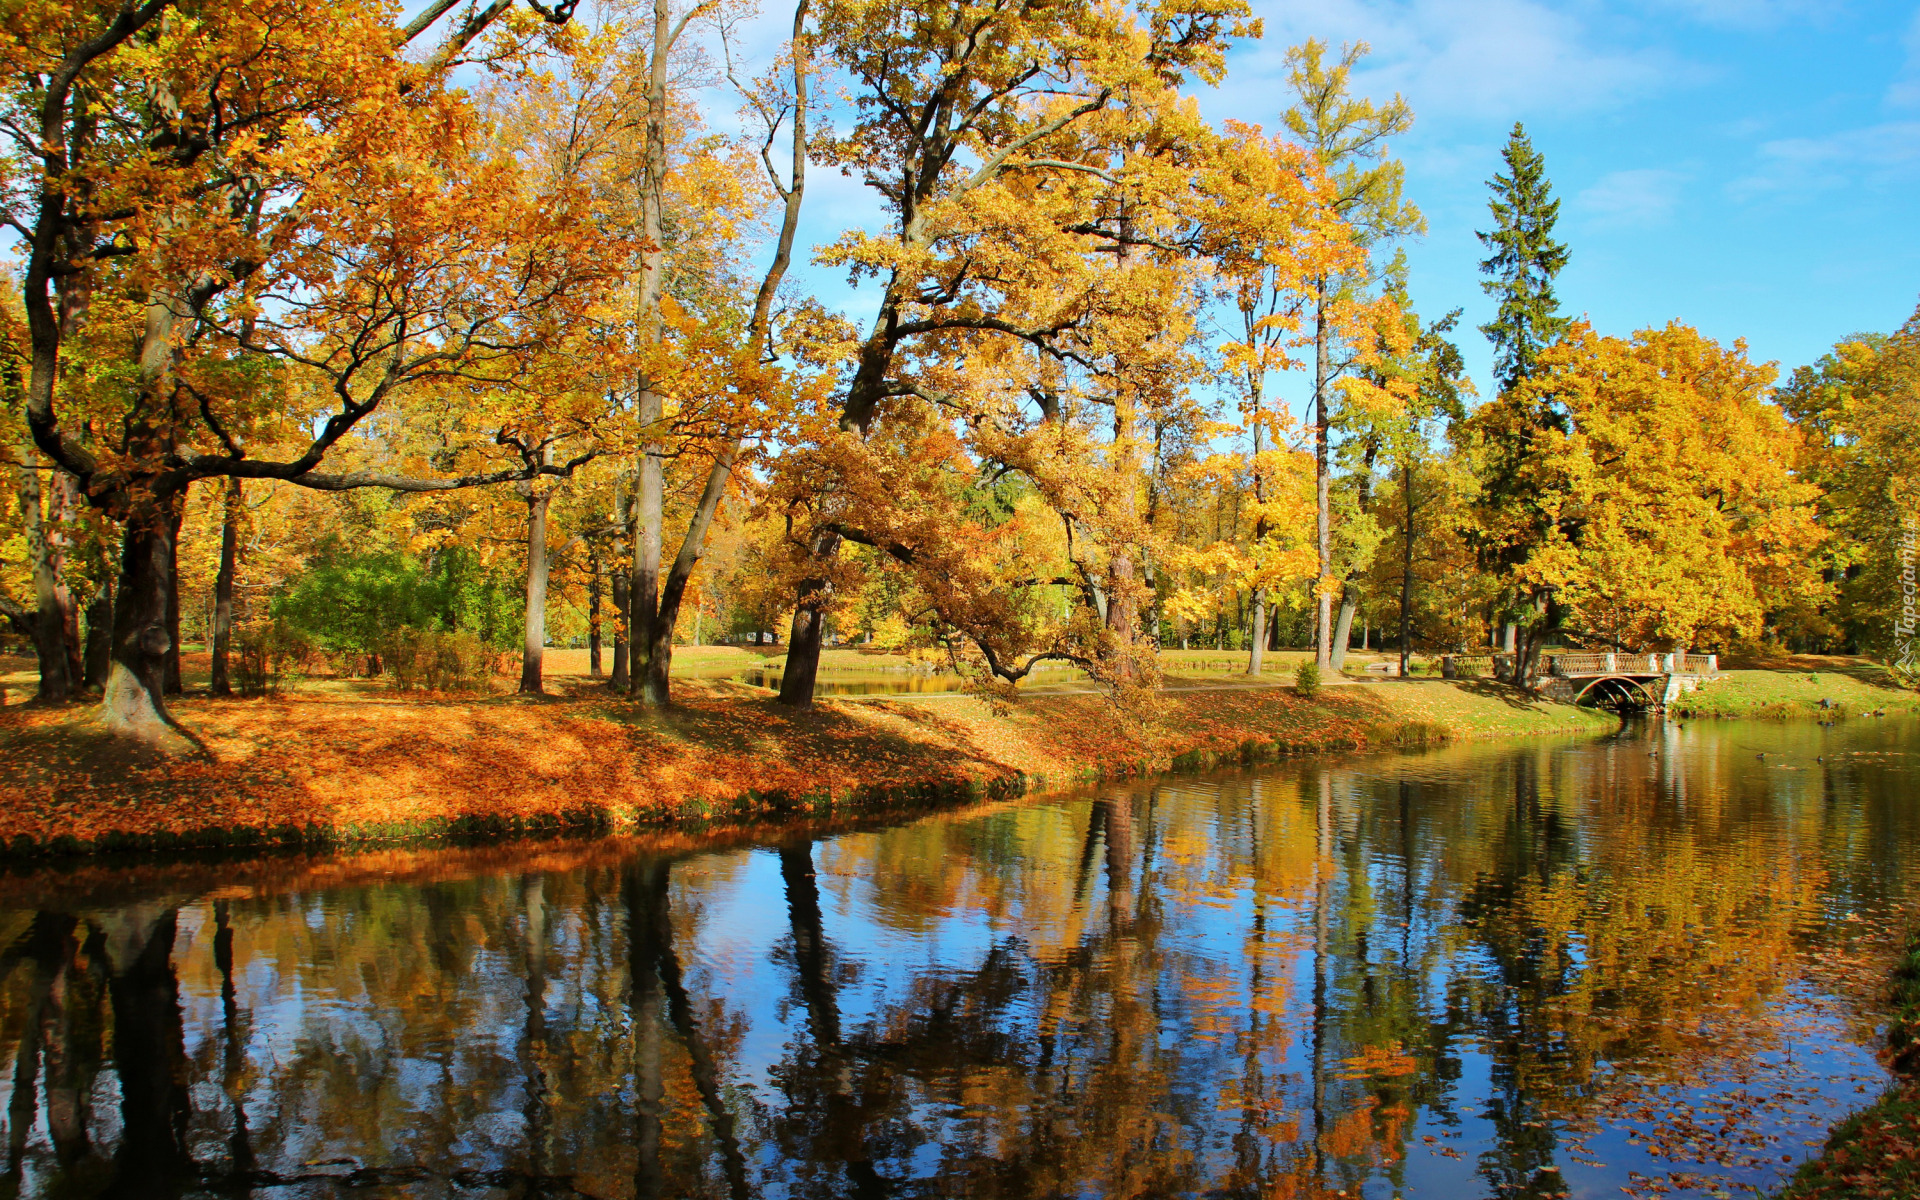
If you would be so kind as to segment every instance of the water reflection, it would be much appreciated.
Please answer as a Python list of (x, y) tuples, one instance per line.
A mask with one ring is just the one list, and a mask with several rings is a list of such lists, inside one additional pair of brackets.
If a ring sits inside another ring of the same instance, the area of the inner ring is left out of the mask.
[(1882, 721), (1840, 726), (1660, 726), (1594, 742), (1487, 747), (1299, 764), (950, 815), (829, 838), (675, 857), (605, 842), (513, 852), (289, 860), (0, 881), (38, 901), (0, 909), (0, 1053), (5, 1054), (6, 1196), (1295, 1196), (1594, 1196), (1650, 1186), (1768, 1184), (1878, 1072), (1863, 1048), (1871, 1020), (1831, 997), (1855, 990), (1912, 894), (1916, 726)]

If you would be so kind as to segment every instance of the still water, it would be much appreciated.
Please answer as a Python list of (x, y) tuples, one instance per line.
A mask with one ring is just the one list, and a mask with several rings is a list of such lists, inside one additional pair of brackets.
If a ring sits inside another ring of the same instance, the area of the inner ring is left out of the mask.
[(1404, 1197), (1611, 1196), (1672, 1186), (1717, 1196), (1778, 1181), (1834, 1119), (1884, 1082), (1871, 1054), (1874, 985), (1915, 891), (1920, 725), (1860, 719), (1825, 730), (1811, 724), (1642, 725), (1616, 736), (1302, 762), (943, 814), (890, 826), (787, 832), (715, 851), (587, 841), (29, 873), (0, 878), (0, 1100), (9, 1144), (0, 1194), (32, 1196)]

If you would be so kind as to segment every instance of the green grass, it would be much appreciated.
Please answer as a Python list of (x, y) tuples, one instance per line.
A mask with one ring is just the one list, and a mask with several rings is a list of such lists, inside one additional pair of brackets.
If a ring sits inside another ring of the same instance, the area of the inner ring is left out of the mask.
[(1603, 711), (1546, 701), (1511, 687), (1488, 680), (1451, 681), (1412, 679), (1383, 681), (1364, 688), (1343, 689), (1373, 697), (1394, 716), (1390, 729), (1382, 728), (1379, 740), (1402, 745), (1420, 745), (1448, 741), (1503, 736), (1595, 732), (1619, 727), (1619, 718)]
[[(1718, 678), (1679, 698), (1672, 711), (1685, 717), (1777, 718), (1827, 715), (1857, 716), (1880, 712), (1910, 712), (1920, 708), (1920, 695), (1898, 686), (1885, 667), (1855, 659), (1838, 668), (1814, 670), (1726, 670)], [(1821, 707), (1824, 699), (1832, 707)]]

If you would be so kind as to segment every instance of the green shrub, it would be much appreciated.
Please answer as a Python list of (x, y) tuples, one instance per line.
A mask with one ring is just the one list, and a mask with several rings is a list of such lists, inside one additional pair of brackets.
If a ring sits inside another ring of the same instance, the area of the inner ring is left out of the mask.
[(426, 564), (399, 552), (346, 553), (335, 549), (319, 556), (272, 605), (272, 614), (302, 634), (312, 644), (337, 656), (344, 663), (383, 655), (384, 643), (400, 629), (464, 631), (503, 651), (517, 644), (522, 629), (524, 590), (513, 570), (485, 565), (469, 549), (443, 547)]
[(235, 683), (244, 696), (263, 696), (277, 692), (281, 683), (290, 675), (305, 670), (314, 656), (314, 648), (297, 630), (284, 621), (276, 620), (242, 627), (235, 631), (234, 650), (230, 663)]
[(1301, 664), (1294, 673), (1294, 685), (1297, 694), (1303, 697), (1312, 698), (1318, 694), (1321, 684), (1320, 673), (1316, 663), (1309, 661)]
[(386, 635), (381, 641), (377, 653), (382, 664), (401, 690), (460, 691), (485, 690), (494, 666), (497, 653), (476, 635), (462, 631), (444, 632), (414, 628), (401, 628)]

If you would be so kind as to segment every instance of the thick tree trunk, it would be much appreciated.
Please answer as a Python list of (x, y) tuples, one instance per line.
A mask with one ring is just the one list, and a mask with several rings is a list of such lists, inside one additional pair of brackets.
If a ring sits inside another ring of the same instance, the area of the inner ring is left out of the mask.
[(87, 609), (84, 648), (85, 685), (90, 691), (103, 689), (109, 674), (111, 658), (114, 603), (113, 598), (114, 584), (110, 577), (102, 581)]
[(164, 692), (168, 695), (180, 695), (184, 692), (180, 656), (180, 610), (178, 556), (178, 541), (184, 518), (185, 496), (182, 492), (170, 506), (170, 535), (167, 540), (164, 583), (166, 624), (168, 641), (164, 662), (163, 679)]
[[(826, 609), (831, 599), (831, 582), (822, 576), (801, 581), (796, 590), (796, 598), (778, 700), (781, 704), (793, 707), (810, 707), (819, 667), (819, 658), (823, 646)], [(832, 534), (820, 534), (813, 543), (813, 559), (823, 562), (832, 558), (840, 549), (841, 538)]]
[[(708, 531), (724, 496), (741, 443), (737, 440), (724, 447), (711, 466), (705, 487), (690, 519), (680, 549), (666, 577), (655, 615), (654, 640), (647, 650), (645, 675), (640, 684), (644, 690), (643, 703), (662, 706), (670, 702), (670, 677), (674, 631), (695, 569), (703, 556)], [(699, 641), (697, 613), (695, 644)]]
[[(660, 650), (670, 659), (672, 628), (660, 611), (660, 575), (664, 538), (664, 399), (651, 375), (652, 362), (643, 357), (637, 382), (637, 415), (640, 427), (641, 452), (636, 481), (635, 546), (630, 587), (631, 692), (644, 707), (664, 706), (668, 700), (667, 675)], [(639, 177), (639, 197), (643, 239), (638, 270), (637, 327), (642, 355), (661, 340), (660, 302), (664, 292), (664, 227), (669, 59), (674, 37), (668, 0), (654, 0), (654, 38), (649, 70), (643, 164)]]
[(1351, 634), (1351, 628), (1357, 605), (1350, 586), (1343, 589), (1342, 600), (1334, 630), (1331, 652), (1331, 668), (1336, 674), (1343, 670)]
[[(660, 609), (660, 576), (664, 528), (664, 465), (655, 442), (649, 442), (641, 458), (636, 493), (636, 544), (630, 593), (632, 610), (632, 692), (643, 707), (661, 707), (668, 703), (667, 666), (671, 658), (672, 627)], [(661, 419), (660, 398), (652, 389), (643, 389), (641, 396), (641, 419), (643, 424)]]
[(59, 608), (62, 631), (61, 643), (66, 659), (66, 675), (70, 693), (77, 690), (84, 675), (79, 610), (64, 576), (73, 540), (67, 523), (83, 502), (74, 477), (61, 469), (50, 472), (51, 526), (46, 530), (54, 568), (56, 601)]
[(1267, 620), (1266, 589), (1262, 587), (1253, 589), (1248, 676), (1259, 676), (1262, 672), (1263, 658), (1268, 635)]
[(101, 716), (110, 732), (170, 753), (184, 753), (198, 748), (167, 711), (163, 691), (168, 653), (172, 646), (169, 630), (169, 572), (174, 560), (172, 509), (179, 497), (157, 498), (149, 493), (138, 497), (139, 503), (129, 512), (123, 533), (120, 575), (114, 608), (112, 651)]
[(588, 637), (590, 678), (600, 678), (603, 669), (602, 650), (601, 610), (603, 586), (603, 569), (598, 553), (590, 549), (590, 574), (588, 605), (589, 632)]
[(238, 527), (242, 508), (242, 480), (231, 477), (228, 482), (222, 531), (220, 566), (216, 575), (212, 624), (210, 692), (218, 697), (231, 695), (229, 676), (233, 614), (233, 595), (237, 558)]
[(546, 536), (547, 513), (552, 493), (530, 485), (526, 499), (528, 511), (528, 542), (525, 587), (526, 610), (524, 619), (523, 662), (518, 691), (528, 694), (543, 694), (543, 657), (546, 634), (545, 619), (549, 569)]
[(615, 634), (609, 688), (616, 692), (627, 692), (630, 681), (630, 657), (629, 634), (632, 629), (629, 596), (630, 571), (624, 569), (625, 536), (630, 524), (629, 500), (624, 490), (620, 488), (616, 500), (616, 526), (620, 533), (613, 544), (615, 568), (612, 572), (612, 595), (615, 611)]
[(23, 461), (18, 470), (20, 507), (33, 578), (37, 611), (33, 616), (33, 635), (39, 671), (38, 700), (49, 703), (64, 703), (72, 697), (75, 681), (67, 644), (66, 610), (73, 606), (61, 572), (60, 547), (52, 528), (55, 517), (41, 484), (39, 470), (29, 461)]
[(797, 597), (778, 698), (781, 704), (796, 707), (810, 707), (816, 682), (824, 634), (825, 608), (829, 598), (828, 583), (823, 579), (803, 581)]

